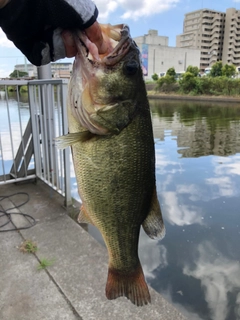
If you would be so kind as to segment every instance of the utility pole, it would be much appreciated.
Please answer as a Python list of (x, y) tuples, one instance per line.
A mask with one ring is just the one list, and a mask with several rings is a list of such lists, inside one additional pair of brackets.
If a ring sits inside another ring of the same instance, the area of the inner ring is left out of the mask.
[(38, 67), (37, 68), (38, 79), (52, 79), (51, 66), (50, 62), (49, 64)]

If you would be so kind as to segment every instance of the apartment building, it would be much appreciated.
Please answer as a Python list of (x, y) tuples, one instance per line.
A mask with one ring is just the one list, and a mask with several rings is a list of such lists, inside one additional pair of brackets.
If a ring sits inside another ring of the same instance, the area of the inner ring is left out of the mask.
[(203, 71), (206, 67), (210, 67), (217, 61), (221, 61), (225, 64), (233, 64), (240, 67), (240, 10), (236, 10), (235, 8), (230, 8), (223, 12), (207, 9), (203, 9), (187, 13), (185, 16), (183, 26), (183, 33), (176, 37), (176, 46), (183, 48), (197, 48), (201, 50), (200, 61), (200, 69)]
[(183, 33), (176, 37), (176, 46), (183, 48), (196, 48), (201, 51), (200, 58), (200, 68), (202, 71), (207, 67), (211, 66), (217, 61), (222, 60), (223, 47), (224, 41), (225, 19), (226, 15), (225, 13), (213, 10), (207, 9), (202, 9), (185, 14), (185, 18), (183, 24)]
[(235, 8), (230, 8), (226, 10), (225, 23), (224, 43), (223, 47), (222, 60), (224, 64), (226, 63), (233, 64), (237, 66), (240, 66), (240, 10), (236, 10)]

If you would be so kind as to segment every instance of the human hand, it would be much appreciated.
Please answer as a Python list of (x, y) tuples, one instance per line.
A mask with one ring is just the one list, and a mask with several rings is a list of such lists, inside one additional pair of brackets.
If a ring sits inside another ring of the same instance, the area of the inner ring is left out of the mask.
[[(97, 21), (93, 24), (93, 25), (88, 28), (85, 29), (85, 32), (90, 41), (94, 43), (97, 46), (99, 55), (100, 54), (104, 54), (107, 50), (108, 47), (106, 42), (104, 41), (101, 29)], [(74, 38), (72, 32), (67, 30), (64, 30), (61, 34), (64, 44), (66, 53), (66, 57), (74, 57), (77, 53), (77, 47), (76, 47)]]
[[(73, 57), (76, 53), (76, 48), (73, 42), (73, 37), (71, 33), (75, 30), (84, 30), (91, 41), (95, 43), (100, 54), (107, 50), (106, 45), (102, 37), (101, 29), (96, 21), (98, 13), (97, 9), (91, 0), (36, 0), (32, 1), (26, 0), (12, 0), (0, 10), (0, 25), (7, 36), (26, 56), (30, 62), (38, 66), (66, 57)], [(7, 0), (0, 0), (2, 2)]]

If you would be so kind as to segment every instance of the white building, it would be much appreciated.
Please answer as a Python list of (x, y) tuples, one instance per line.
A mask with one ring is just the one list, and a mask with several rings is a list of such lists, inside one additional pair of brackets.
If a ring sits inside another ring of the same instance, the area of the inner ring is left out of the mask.
[[(70, 76), (72, 69), (72, 63), (66, 62), (53, 62), (52, 64), (51, 62), (51, 67), (52, 77), (57, 78), (70, 78)], [(35, 65), (29, 64), (17, 64), (16, 66), (15, 64), (14, 70), (22, 71), (24, 72), (28, 72), (29, 77), (36, 77), (37, 79), (37, 68)]]
[(180, 72), (185, 71), (189, 65), (200, 67), (200, 50), (195, 48), (186, 48), (168, 47), (168, 37), (163, 36), (159, 36), (157, 30), (149, 30), (148, 34), (143, 36), (136, 37), (134, 40), (138, 46), (140, 50), (142, 55), (142, 59), (143, 67), (146, 79), (150, 79), (154, 73), (159, 74), (167, 71), (169, 68), (174, 67), (176, 72)]

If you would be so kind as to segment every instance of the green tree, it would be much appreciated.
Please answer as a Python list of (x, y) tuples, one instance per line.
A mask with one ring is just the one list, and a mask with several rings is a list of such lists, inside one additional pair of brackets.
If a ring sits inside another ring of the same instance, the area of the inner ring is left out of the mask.
[(197, 87), (197, 79), (194, 75), (194, 74), (190, 72), (185, 72), (179, 81), (180, 89), (183, 93), (188, 93), (192, 91), (192, 92), (196, 94), (198, 92), (195, 92)]
[(187, 72), (191, 73), (192, 74), (196, 77), (198, 76), (199, 72), (199, 68), (198, 67), (189, 65), (186, 71)]
[(217, 61), (211, 68), (210, 74), (208, 74), (212, 77), (218, 77), (222, 76), (222, 67), (223, 69), (222, 61)]
[(170, 68), (169, 68), (166, 73), (166, 75), (167, 75), (171, 76), (176, 77), (176, 72), (174, 67)]
[(174, 76), (171, 76), (167, 74), (165, 75), (167, 76), (161, 77), (157, 80), (157, 84), (156, 89), (157, 90), (165, 92), (169, 92), (176, 91), (174, 85), (175, 87), (176, 81), (176, 80)]
[(28, 73), (26, 72), (21, 71), (17, 70), (15, 70), (8, 76), (11, 78), (17, 78), (21, 77), (28, 76)]
[(236, 73), (236, 69), (235, 65), (231, 64), (232, 65), (226, 64), (225, 64), (222, 69), (222, 75), (231, 78), (229, 77), (233, 77)]
[(158, 76), (155, 72), (152, 76), (152, 79), (155, 81), (157, 81), (159, 77)]

